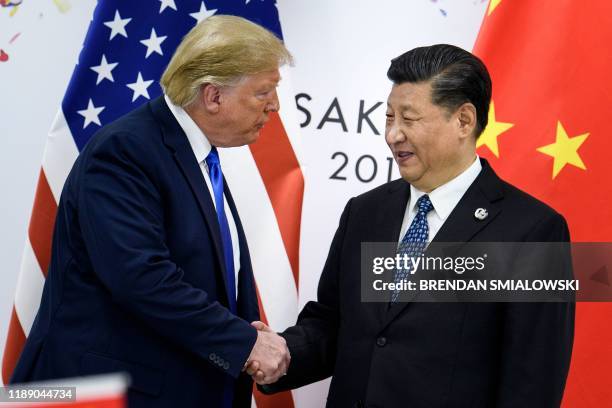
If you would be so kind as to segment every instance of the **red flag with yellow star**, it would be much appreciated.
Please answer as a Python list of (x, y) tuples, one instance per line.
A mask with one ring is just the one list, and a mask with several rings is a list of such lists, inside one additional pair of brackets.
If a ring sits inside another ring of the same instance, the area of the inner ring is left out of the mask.
[[(493, 96), (487, 128), (478, 141), (478, 154), (487, 159), (502, 178), (546, 202), (567, 218), (573, 241), (596, 242), (612, 242), (612, 161), (610, 155), (612, 151), (611, 113), (612, 101), (612, 3), (607, 0), (577, 1), (565, 0), (512, 1), (508, 0), (491, 0), (473, 52), (482, 59), (490, 71), (493, 83)], [(571, 367), (563, 403), (563, 408), (612, 406), (612, 303), (578, 303), (577, 308), (575, 341)]]

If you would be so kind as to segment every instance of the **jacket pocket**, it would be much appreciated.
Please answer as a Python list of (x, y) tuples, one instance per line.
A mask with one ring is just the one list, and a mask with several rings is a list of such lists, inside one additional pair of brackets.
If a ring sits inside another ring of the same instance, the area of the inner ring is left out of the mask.
[(129, 374), (130, 378), (130, 388), (153, 396), (160, 396), (164, 378), (164, 374), (161, 370), (148, 367), (136, 363), (119, 360), (115, 358), (97, 353), (91, 352), (85, 352), (80, 361), (79, 371), (80, 375), (91, 375), (109, 373), (123, 372)]

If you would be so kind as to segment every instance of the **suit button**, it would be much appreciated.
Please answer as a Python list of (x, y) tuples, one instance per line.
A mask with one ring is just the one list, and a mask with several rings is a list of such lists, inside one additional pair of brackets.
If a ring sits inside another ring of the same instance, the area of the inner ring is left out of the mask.
[(209, 356), (209, 359), (213, 361), (216, 359), (216, 355), (215, 353), (211, 353)]
[(226, 362), (223, 364), (223, 368), (226, 370), (228, 370), (230, 365), (228, 364), (230, 363)]
[(378, 345), (376, 346), (383, 347), (386, 345), (387, 341), (386, 337), (379, 337), (376, 339), (376, 343)]

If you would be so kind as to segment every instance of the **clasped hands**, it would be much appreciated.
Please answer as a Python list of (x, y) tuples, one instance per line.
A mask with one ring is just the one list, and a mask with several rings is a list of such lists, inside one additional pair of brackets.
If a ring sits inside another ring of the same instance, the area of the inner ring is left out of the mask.
[(257, 330), (257, 339), (243, 370), (252, 376), (253, 380), (260, 385), (275, 383), (282, 376), (286, 374), (291, 358), (285, 339), (280, 336), (259, 320), (251, 323)]

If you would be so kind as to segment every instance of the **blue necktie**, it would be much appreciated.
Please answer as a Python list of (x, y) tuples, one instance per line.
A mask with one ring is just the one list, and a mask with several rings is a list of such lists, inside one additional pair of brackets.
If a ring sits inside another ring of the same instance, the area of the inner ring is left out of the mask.
[[(216, 211), (220, 229), (226, 269), (226, 279), (230, 310), (233, 314), (237, 313), (234, 266), (232, 244), (228, 221), (224, 209), (224, 198), (223, 194), (224, 188), (223, 177), (220, 164), (220, 161), (216, 147), (212, 146), (211, 150), (205, 161), (208, 167), (216, 205)], [(235, 386), (234, 381), (230, 376), (226, 376), (225, 380), (223, 398), (223, 408), (232, 408)]]
[(216, 205), (216, 211), (219, 224), (225, 261), (226, 277), (230, 311), (235, 314), (237, 313), (237, 308), (235, 282), (234, 262), (231, 236), (228, 222), (224, 208), (224, 198), (223, 194), (224, 188), (223, 178), (217, 149), (213, 146), (205, 161), (207, 163)]
[[(404, 237), (398, 247), (398, 254), (402, 255), (406, 254), (408, 257), (415, 258), (423, 255), (428, 240), (429, 228), (427, 220), (427, 214), (433, 209), (433, 205), (427, 195), (422, 195), (417, 202), (417, 213)], [(411, 272), (411, 268), (395, 270), (394, 282), (398, 283), (407, 278)], [(397, 302), (401, 291), (397, 290), (392, 293), (391, 300), (392, 303)], [(412, 267), (413, 263), (409, 261), (408, 266)]]

